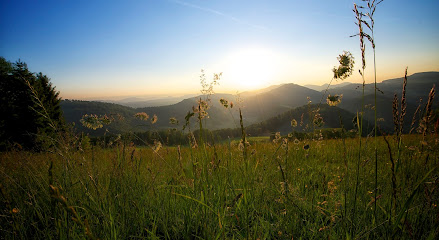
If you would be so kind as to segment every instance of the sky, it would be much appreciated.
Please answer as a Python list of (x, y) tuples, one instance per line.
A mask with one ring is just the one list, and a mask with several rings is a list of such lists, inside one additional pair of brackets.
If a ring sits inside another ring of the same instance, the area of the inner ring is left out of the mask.
[[(361, 67), (361, 53), (358, 37), (349, 37), (359, 32), (352, 9), (355, 0), (310, 0), (306, 1), (286, 0), (108, 0), (55, 0), (51, 1), (29, 0), (0, 0), (0, 55), (12, 62), (19, 60), (26, 62), (31, 72), (41, 72), (51, 78), (53, 84), (64, 99), (90, 99), (133, 96), (174, 96), (199, 93), (201, 69), (205, 70), (207, 82), (212, 81), (214, 72), (223, 74), (215, 91), (233, 93), (261, 88), (283, 83), (310, 84), (320, 85), (331, 81), (333, 67), (338, 65), (337, 56), (345, 50), (352, 53), (356, 61), (354, 74), (344, 81), (357, 82), (362, 80), (357, 70)], [(403, 76), (407, 66), (409, 75), (418, 72), (439, 71), (439, 0), (385, 0), (378, 6), (374, 16), (375, 21), (374, 34), (376, 46), (377, 81)], [(366, 82), (373, 82), (373, 55), (370, 44), (366, 46)]]

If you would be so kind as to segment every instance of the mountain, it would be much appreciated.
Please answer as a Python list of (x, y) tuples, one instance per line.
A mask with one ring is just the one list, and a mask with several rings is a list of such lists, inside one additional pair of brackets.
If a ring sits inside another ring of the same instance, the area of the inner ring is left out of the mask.
[[(226, 128), (239, 128), (239, 115), (238, 108), (242, 108), (242, 114), (245, 126), (263, 122), (299, 107), (306, 105), (310, 101), (314, 104), (321, 103), (322, 108), (327, 105), (324, 93), (292, 83), (268, 87), (262, 90), (242, 93), (238, 98), (231, 94), (215, 94), (211, 96), (210, 109), (208, 109), (209, 118), (203, 121), (203, 126), (212, 130)], [(104, 129), (93, 131), (85, 129), (80, 125), (79, 121), (84, 114), (121, 114), (126, 120), (113, 123), (108, 126), (108, 131), (115, 133), (127, 131), (143, 131), (152, 129), (163, 129), (177, 127), (169, 124), (169, 118), (176, 117), (180, 124), (177, 128), (181, 129), (185, 121), (185, 116), (197, 104), (197, 100), (206, 97), (198, 96), (185, 99), (174, 104), (163, 106), (135, 108), (112, 103), (84, 101), (75, 101), (65, 100), (61, 104), (67, 122), (74, 122), (76, 127), (80, 131), (85, 131), (95, 135), (100, 135), (104, 133)], [(406, 130), (412, 118), (420, 96), (424, 99), (424, 103), (433, 84), (439, 84), (439, 72), (428, 72), (414, 74), (408, 77), (407, 90), (407, 101)], [(379, 125), (387, 131), (393, 130), (392, 105), (393, 94), (397, 93), (400, 99), (403, 78), (385, 80), (377, 85), (380, 91), (377, 97), (378, 107), (378, 118), (385, 119)], [(355, 114), (361, 110), (362, 96), (361, 84), (346, 83), (344, 86), (338, 85), (328, 90), (327, 94), (343, 94), (342, 102), (337, 107)], [(134, 118), (134, 114), (138, 112), (144, 112), (152, 117), (155, 113), (159, 119), (156, 124), (152, 125)], [(373, 84), (365, 84), (364, 105), (374, 104)], [(374, 122), (374, 111), (369, 108), (365, 109), (365, 119), (370, 122)], [(235, 107), (226, 109), (218, 102), (222, 97), (233, 103)], [(197, 129), (196, 117), (193, 117), (190, 125), (191, 129)], [(285, 131), (281, 127), (279, 131)], [(333, 115), (327, 118), (332, 119)]]
[(268, 87), (256, 90), (250, 91), (246, 91), (239, 94), (243, 97), (247, 97), (252, 96), (257, 94), (261, 94), (272, 90), (280, 87), (285, 84), (281, 84), (277, 85), (272, 85)]
[[(434, 84), (438, 87), (439, 79), (439, 72), (424, 72), (422, 73), (416, 73), (407, 77), (406, 97), (407, 109), (406, 119), (404, 129), (408, 130), (415, 111), (419, 104), (419, 98), (423, 99), (422, 103), (425, 104), (430, 90)], [(403, 82), (403, 78), (396, 78), (394, 79), (386, 80), (380, 83), (377, 83), (377, 118), (381, 118), (385, 121), (380, 122), (380, 126), (388, 131), (393, 130), (393, 123), (392, 106), (394, 94), (397, 94), (398, 98), (400, 104)], [(338, 106), (344, 109), (354, 113), (361, 110), (362, 96), (362, 88), (361, 84), (350, 84), (345, 86), (337, 88), (332, 88), (328, 90), (328, 94), (343, 94), (343, 98), (341, 102)], [(374, 83), (365, 84), (364, 103), (367, 106), (375, 106)], [(374, 112), (371, 108), (366, 108), (364, 118), (372, 122), (374, 121)]]
[[(303, 86), (312, 89), (316, 91), (323, 91), (327, 89), (328, 88), (328, 84), (324, 84), (319, 86), (320, 85), (314, 85), (308, 84)], [(338, 84), (333, 84), (329, 87), (334, 88), (336, 88), (343, 87), (347, 85), (351, 84), (353, 83), (347, 82), (343, 82)]]
[(171, 97), (173, 96), (155, 98), (139, 97), (131, 97), (118, 100), (95, 100), (101, 102), (120, 104), (119, 105), (135, 108), (137, 108), (154, 107), (165, 106), (175, 104), (185, 99), (197, 96), (194, 94), (190, 95), (186, 95), (178, 97)]
[[(317, 102), (322, 96), (319, 92), (294, 84), (285, 84), (252, 94), (247, 93), (240, 100), (236, 100), (236, 96), (229, 94), (215, 94), (211, 96), (211, 106), (208, 110), (209, 118), (203, 122), (205, 127), (209, 129), (234, 128), (239, 126), (239, 117), (238, 108), (241, 107), (243, 115), (244, 124), (248, 125), (262, 121), (286, 111), (303, 105), (308, 102), (307, 97)], [(113, 123), (108, 126), (108, 131), (115, 133), (119, 133), (125, 131), (132, 131), (147, 130), (152, 127), (157, 129), (170, 128), (174, 127), (169, 122), (169, 118), (174, 117), (180, 122), (180, 127), (185, 123), (184, 119), (187, 113), (192, 110), (192, 107), (197, 105), (197, 100), (203, 96), (185, 99), (177, 103), (165, 106), (137, 108), (128, 107), (113, 103), (107, 103), (91, 101), (64, 100), (61, 105), (67, 122), (74, 122), (76, 127), (80, 131), (84, 131), (94, 135), (100, 135), (104, 133), (104, 129), (93, 131), (84, 128), (79, 121), (84, 114), (110, 115), (119, 114), (123, 116), (125, 120), (123, 122)], [(144, 123), (133, 117), (136, 112), (145, 112), (150, 116), (157, 115), (158, 119), (156, 124), (146, 127)], [(227, 109), (222, 106), (219, 101), (222, 97), (234, 103), (235, 107), (232, 109)], [(197, 128), (195, 116), (190, 124), (192, 129)]]
[[(115, 134), (132, 131), (144, 131), (154, 129), (181, 128), (184, 123), (184, 117), (197, 103), (195, 98), (189, 98), (172, 105), (158, 107), (136, 108), (128, 107), (113, 103), (108, 103), (92, 101), (64, 100), (61, 103), (65, 118), (68, 123), (74, 123), (75, 127), (78, 131), (86, 132), (93, 136), (98, 136), (103, 135), (106, 131)], [(208, 111), (210, 116), (204, 127), (214, 129), (224, 128), (234, 126), (233, 121), (228, 114), (226, 114), (227, 109), (221, 108), (217, 106), (213, 106)], [(101, 129), (93, 130), (88, 129), (82, 126), (80, 119), (86, 114), (91, 114), (112, 116), (118, 119), (118, 114), (124, 119), (115, 121)], [(158, 120), (155, 124), (151, 124), (150, 121), (141, 121), (133, 116), (139, 112), (144, 112), (148, 114), (151, 120), (153, 115), (157, 115)], [(181, 125), (176, 126), (169, 123), (170, 117), (176, 117)], [(219, 96), (230, 97), (233, 95), (218, 95), (213, 98), (219, 102)], [(195, 117), (193, 117), (191, 123), (191, 128), (196, 127)]]
[[(133, 128), (137, 130), (137, 124), (134, 124), (134, 119), (135, 109), (112, 103), (107, 103), (92, 101), (68, 100), (63, 100), (61, 103), (61, 107), (65, 118), (67, 123), (74, 124), (74, 128), (78, 131), (88, 133), (93, 136), (99, 136), (103, 135), (107, 130), (112, 133), (120, 133), (124, 130), (129, 130)], [(85, 114), (107, 115), (110, 116), (118, 114), (124, 118), (124, 121), (117, 121), (110, 124), (107, 128), (103, 128), (95, 130), (91, 130), (86, 128), (81, 125), (80, 120)]]
[(322, 94), (316, 91), (293, 83), (285, 84), (266, 92), (243, 98), (243, 113), (246, 120), (250, 123), (254, 123), (262, 121), (279, 114), (297, 107), (302, 106), (308, 103), (308, 97), (313, 102), (319, 102), (321, 98)]
[[(429, 92), (433, 84), (439, 85), (439, 72), (424, 72), (422, 73), (416, 73), (407, 77), (407, 90), (406, 97), (409, 102), (416, 103), (420, 97), (427, 97)], [(395, 93), (400, 97), (402, 91), (403, 79), (402, 77), (383, 81), (381, 83), (377, 83), (378, 95), (392, 98)], [(343, 98), (349, 98), (347, 99), (356, 98), (362, 95), (362, 88), (360, 83), (356, 84), (349, 84), (345, 86), (341, 87), (333, 88), (331, 87), (328, 91), (328, 93), (333, 94), (343, 94)], [(374, 94), (374, 83), (370, 83), (365, 85), (365, 96)]]
[[(283, 136), (289, 133), (293, 130), (299, 132), (308, 131), (312, 129), (312, 121), (310, 121), (310, 115), (312, 110), (319, 109), (319, 114), (323, 119), (324, 123), (322, 127), (315, 129), (330, 128), (341, 128), (340, 117), (342, 120), (343, 126), (346, 130), (350, 130), (354, 128), (353, 119), (357, 115), (341, 108), (328, 106), (327, 104), (310, 104), (295, 108), (261, 122), (248, 126), (246, 131), (254, 135), (268, 135), (274, 132), (280, 132)], [(370, 123), (365, 122), (365, 131), (372, 130)], [(292, 118), (297, 121), (297, 126), (292, 129), (291, 125)]]

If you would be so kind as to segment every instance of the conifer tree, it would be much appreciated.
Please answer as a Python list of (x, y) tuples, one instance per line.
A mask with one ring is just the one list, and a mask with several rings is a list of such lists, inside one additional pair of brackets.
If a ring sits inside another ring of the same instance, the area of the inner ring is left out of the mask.
[(49, 78), (41, 73), (36, 74), (29, 71), (27, 64), (19, 60), (15, 63), (11, 63), (4, 58), (0, 56), (0, 90), (1, 94), (0, 101), (0, 150), (4, 150), (12, 146), (18, 146), (27, 149), (39, 150), (42, 148), (49, 147), (52, 143), (46, 139), (53, 139), (57, 131), (64, 129), (64, 120), (60, 106), (60, 99), (59, 94), (52, 85)]

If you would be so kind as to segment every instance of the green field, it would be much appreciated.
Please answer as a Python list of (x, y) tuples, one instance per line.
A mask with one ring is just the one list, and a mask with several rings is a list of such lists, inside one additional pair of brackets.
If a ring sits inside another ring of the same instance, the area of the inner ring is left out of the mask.
[[(434, 97), (439, 78), (437, 44), (432, 44), (439, 35), (432, 23), (438, 16), (431, 4), (409, 1), (384, 8), (382, 31), (375, 32), (374, 12), (382, 0), (363, 0), (353, 4), (354, 19), (341, 15), (342, 3), (294, 1), (228, 2), (171, 0), (123, 4), (86, 2), (85, 7), (69, 3), (47, 4), (2, 2), (2, 55), (19, 58), (14, 64), (0, 55), (0, 239), (279, 239), (403, 239), (430, 240), (439, 239), (439, 102)], [(223, 93), (215, 92), (223, 73), (200, 72), (201, 95), (193, 95), (193, 64), (201, 64), (209, 69), (225, 68)], [(329, 53), (351, 47), (347, 36), (357, 38), (359, 50), (343, 52), (336, 57), (338, 63), (326, 74), (320, 69), (333, 64), (326, 61)], [(43, 73), (31, 72), (19, 57), (52, 74), (65, 92), (61, 94)], [(402, 74), (401, 64), (406, 61), (412, 72), (408, 79), (408, 66), (403, 78), (384, 79)], [(60, 98), (70, 96), (82, 99), (88, 95), (99, 102)], [(375, 33), (379, 47), (385, 51), (376, 55)], [(244, 91), (235, 95), (228, 93), (237, 87)], [(342, 21), (349, 21), (358, 30), (352, 30)], [(352, 83), (341, 82), (356, 73)]]
[(198, 148), (180, 147), (163, 147), (156, 152), (149, 148), (139, 148), (122, 142), (110, 149), (95, 148), (84, 151), (66, 145), (53, 153), (33, 153), (22, 151), (12, 151), (1, 154), (0, 169), (1, 196), (0, 235), (6, 239), (262, 239), (437, 239), (439, 235), (439, 169), (439, 143), (437, 135), (427, 137), (424, 142), (421, 135), (403, 135), (400, 155), (394, 136), (387, 136), (389, 147), (381, 136), (377, 140), (378, 151), (377, 186), (375, 190), (374, 138), (362, 138), (362, 148), (358, 147), (360, 139), (317, 140), (286, 142), (282, 139), (275, 143), (255, 138), (245, 149), (238, 147), (238, 141), (216, 145), (199, 144)]

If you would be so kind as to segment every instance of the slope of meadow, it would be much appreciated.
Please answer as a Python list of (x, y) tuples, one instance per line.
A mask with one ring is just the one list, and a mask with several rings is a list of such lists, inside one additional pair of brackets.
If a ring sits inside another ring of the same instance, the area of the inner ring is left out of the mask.
[(304, 239), (379, 238), (434, 239), (438, 237), (439, 213), (439, 170), (439, 142), (436, 134), (423, 139), (421, 135), (408, 135), (402, 137), (403, 145), (398, 155), (397, 144), (392, 136), (387, 136), (388, 145), (383, 137), (378, 138), (378, 189), (374, 185), (374, 155), (372, 139), (363, 139), (363, 147), (359, 148), (358, 139), (334, 140), (309, 140), (289, 142), (280, 138), (272, 142), (250, 141), (246, 148), (234, 141), (224, 144), (207, 146), (200, 143), (198, 148), (180, 147), (140, 148), (127, 144), (122, 140), (112, 149), (95, 148), (83, 151), (67, 147), (57, 153), (42, 153), (10, 152), (1, 154), (1, 202), (0, 232), (5, 239), (158, 239), (233, 239), (291, 239), (300, 237)]

